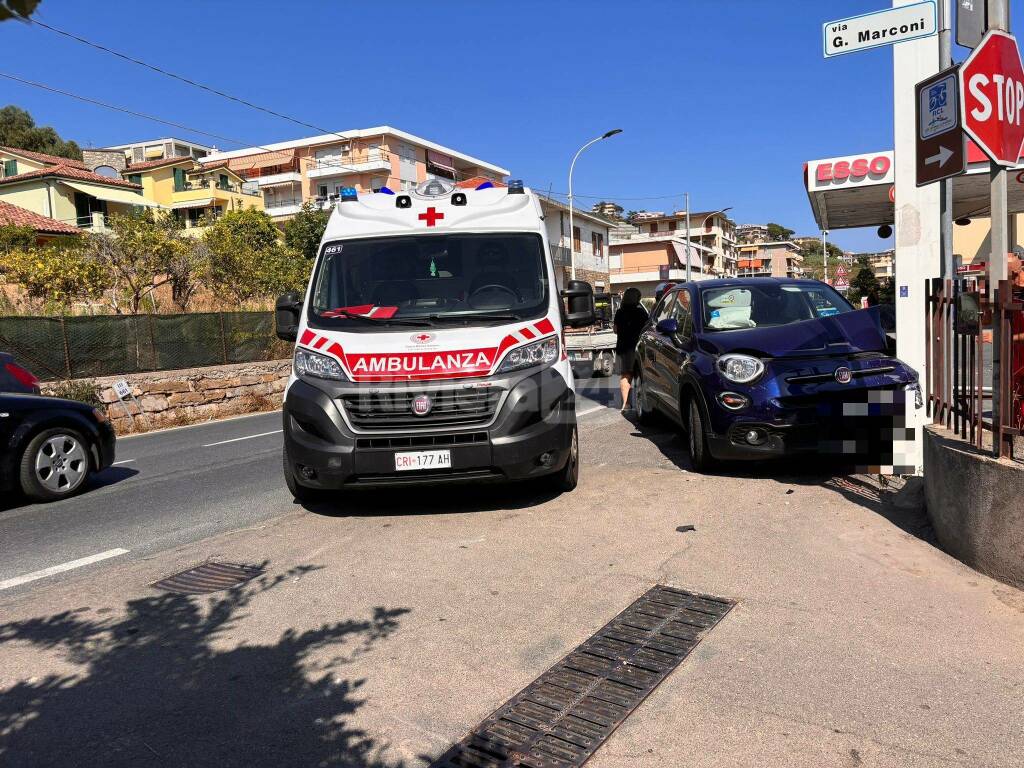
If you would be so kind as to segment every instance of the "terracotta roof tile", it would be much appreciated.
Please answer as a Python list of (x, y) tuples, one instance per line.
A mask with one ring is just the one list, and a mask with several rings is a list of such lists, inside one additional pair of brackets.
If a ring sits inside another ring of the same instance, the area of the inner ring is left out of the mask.
[(81, 161), (18, 148), (14, 147), (0, 146), (0, 151), (4, 151), (20, 155), (33, 160), (53, 165), (67, 165), (83, 169), (87, 169), (86, 165)]
[(49, 176), (112, 186), (141, 190), (141, 185), (131, 183), (125, 180), (108, 177), (77, 167), (63, 164), (59, 164), (8, 177), (0, 178), (0, 185)]
[(0, 200), (0, 225), (11, 225), (31, 227), (38, 232), (57, 234), (81, 234), (81, 230), (77, 227), (42, 215), (21, 207)]

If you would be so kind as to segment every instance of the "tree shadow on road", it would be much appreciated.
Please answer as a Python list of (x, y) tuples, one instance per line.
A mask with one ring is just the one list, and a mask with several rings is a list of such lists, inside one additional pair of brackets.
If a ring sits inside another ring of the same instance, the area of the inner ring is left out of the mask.
[(383, 759), (384, 745), (346, 722), (366, 702), (358, 694), (366, 679), (347, 678), (339, 673), (345, 664), (394, 633), (407, 609), (374, 608), (370, 616), (326, 623), (309, 630), (286, 629), (276, 638), (239, 643), (244, 619), (260, 595), (313, 568), (305, 566), (206, 598), (164, 594), (129, 601), (122, 616), (113, 618), (85, 608), (0, 625), (0, 650), (29, 645), (39, 660), (59, 658), (56, 668), (78, 667), (77, 671), (39, 674), (0, 691), (0, 763), (6, 767), (37, 766), (357, 766), (372, 768), (402, 765)]

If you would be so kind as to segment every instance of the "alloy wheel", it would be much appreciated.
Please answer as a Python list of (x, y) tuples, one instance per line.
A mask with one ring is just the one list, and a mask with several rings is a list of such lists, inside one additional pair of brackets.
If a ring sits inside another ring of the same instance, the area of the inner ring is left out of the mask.
[(53, 493), (66, 494), (76, 490), (86, 478), (88, 471), (88, 458), (84, 447), (77, 438), (67, 434), (57, 434), (46, 440), (38, 449), (35, 458), (35, 475), (42, 486)]

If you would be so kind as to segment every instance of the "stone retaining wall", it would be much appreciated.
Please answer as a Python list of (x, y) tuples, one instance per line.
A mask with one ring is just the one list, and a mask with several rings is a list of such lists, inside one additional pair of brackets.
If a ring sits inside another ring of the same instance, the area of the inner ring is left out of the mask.
[(1006, 460), (997, 460), (980, 452), (948, 430), (927, 425), (924, 437), (924, 483), (927, 512), (939, 542), (945, 550), (968, 565), (1006, 583), (1024, 589), (1024, 465)]
[[(291, 360), (276, 361), (154, 372), (102, 378), (92, 381), (119, 435), (123, 434), (216, 419), (231, 415), (269, 410), (280, 407), (283, 393), (291, 368)], [(113, 389), (114, 383), (122, 378), (131, 385), (136, 400), (119, 401)]]

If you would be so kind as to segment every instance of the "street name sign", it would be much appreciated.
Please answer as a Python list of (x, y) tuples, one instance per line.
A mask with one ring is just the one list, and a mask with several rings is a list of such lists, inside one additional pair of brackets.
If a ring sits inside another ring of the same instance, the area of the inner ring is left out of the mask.
[(1018, 163), (1024, 138), (1024, 72), (1016, 39), (1008, 33), (992, 29), (961, 66), (959, 78), (960, 83), (962, 122), (964, 131), (994, 163), (1012, 167)]
[(935, 35), (937, 31), (937, 9), (934, 0), (920, 2), (829, 22), (823, 24), (824, 54), (826, 58)]
[(956, 44), (971, 49), (975, 48), (983, 38), (987, 28), (987, 0), (957, 0), (956, 29)]
[(916, 183), (919, 187), (964, 173), (967, 166), (966, 139), (961, 128), (961, 117), (957, 67), (952, 67), (920, 82), (915, 87), (915, 106), (917, 122), (916, 149)]

